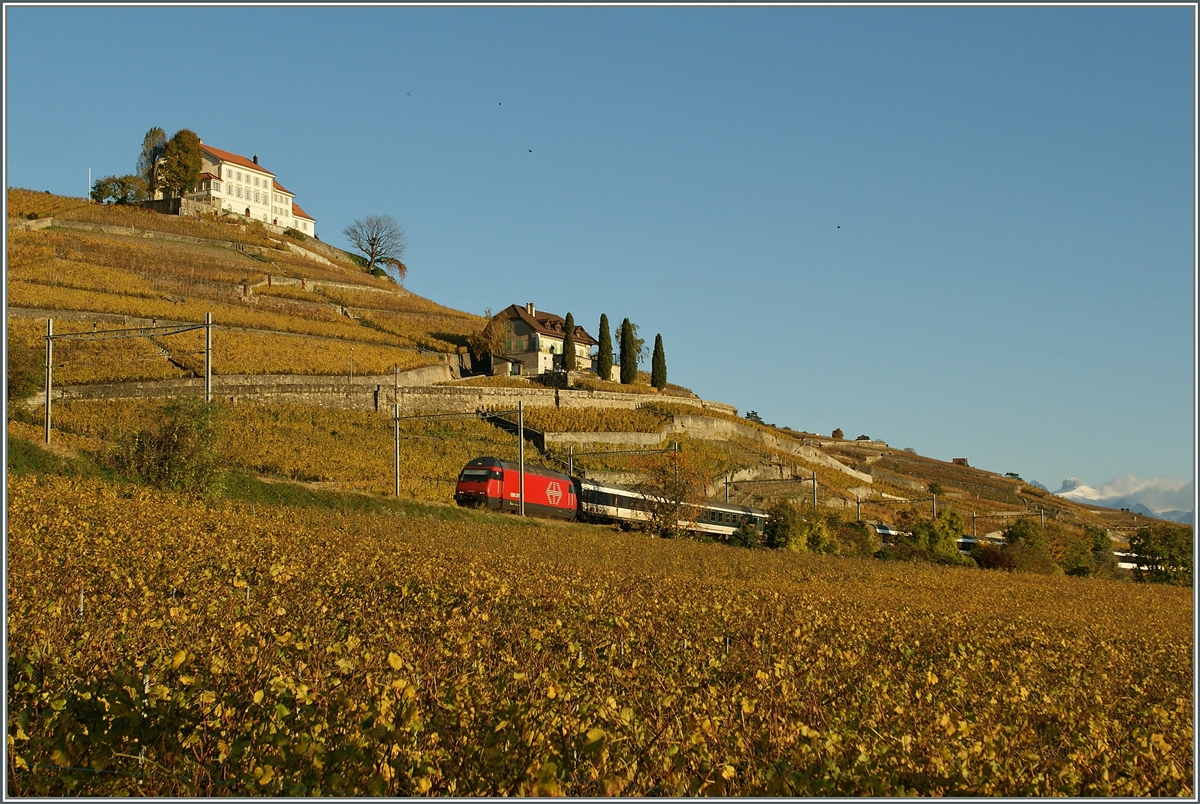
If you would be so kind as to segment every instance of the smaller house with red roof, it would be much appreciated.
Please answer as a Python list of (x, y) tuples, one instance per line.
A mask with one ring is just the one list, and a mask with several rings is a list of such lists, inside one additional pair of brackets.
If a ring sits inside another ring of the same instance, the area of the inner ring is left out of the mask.
[(282, 186), (273, 174), (259, 164), (257, 154), (249, 158), (207, 145), (201, 141), (201, 171), (196, 191), (187, 194), (187, 198), (205, 202), (227, 213), (242, 216), (283, 228), (292, 228), (311, 236), (316, 236), (316, 221), (295, 203), (295, 195)]
[[(492, 320), (503, 326), (503, 353), (493, 355), (493, 372), (535, 376), (563, 366), (563, 349), (566, 331), (564, 318), (550, 313), (537, 311), (533, 303), (528, 303), (524, 307), (514, 304), (496, 314)], [(576, 365), (581, 368), (590, 368), (594, 364), (591, 349), (600, 343), (577, 324), (574, 329)]]

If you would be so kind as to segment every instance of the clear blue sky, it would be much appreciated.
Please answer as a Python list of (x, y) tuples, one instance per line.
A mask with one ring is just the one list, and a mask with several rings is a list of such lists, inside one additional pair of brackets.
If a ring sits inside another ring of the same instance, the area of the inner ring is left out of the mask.
[(633, 320), (647, 339), (663, 334), (670, 379), (775, 423), (827, 434), (838, 427), (943, 459), (965, 455), (976, 466), (1039, 480), (1054, 489), (1068, 475), (1097, 486), (1119, 476), (1194, 480), (1194, 48), (1192, 8), (8, 8), (6, 12), (6, 184), (84, 196), (88, 175), (132, 172), (146, 130), (192, 128), (210, 145), (259, 158), (315, 217), (323, 240), (344, 246), (341, 229), (364, 214), (392, 214), (409, 232), (410, 290), (475, 314), (529, 301), (561, 315), (569, 311), (594, 335), (600, 314)]

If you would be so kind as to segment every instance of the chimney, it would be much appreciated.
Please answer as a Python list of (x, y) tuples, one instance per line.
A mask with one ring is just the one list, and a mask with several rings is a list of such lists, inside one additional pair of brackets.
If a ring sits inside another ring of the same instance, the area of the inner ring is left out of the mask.
[(530, 302), (526, 304), (526, 311), (531, 317), (535, 315), (535, 308), (534, 303)]
[(253, 163), (257, 165), (258, 163), (258, 159), (256, 154), (254, 155), (253, 156)]

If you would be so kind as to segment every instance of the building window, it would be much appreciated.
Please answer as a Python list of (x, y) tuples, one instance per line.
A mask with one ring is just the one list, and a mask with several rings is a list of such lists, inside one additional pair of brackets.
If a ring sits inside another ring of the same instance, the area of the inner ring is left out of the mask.
[(220, 191), (220, 182), (213, 182), (213, 191), (219, 193)]
[(259, 193), (260, 192), (256, 191), (253, 194), (253, 199), (255, 203), (259, 203)]
[(239, 170), (236, 174), (236, 180), (239, 182), (243, 181), (242, 180), (242, 175), (240, 171)]

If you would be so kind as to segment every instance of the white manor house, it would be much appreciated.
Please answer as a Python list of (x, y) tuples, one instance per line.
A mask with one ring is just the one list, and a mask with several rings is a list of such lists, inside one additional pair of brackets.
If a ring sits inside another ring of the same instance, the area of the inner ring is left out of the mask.
[(280, 184), (274, 174), (259, 165), (257, 154), (249, 159), (243, 156), (207, 145), (201, 140), (202, 164), (198, 184), (193, 192), (186, 194), (186, 198), (204, 203), (228, 213), (239, 215), (283, 228), (292, 228), (311, 236), (316, 236), (316, 221), (295, 203), (295, 195)]

